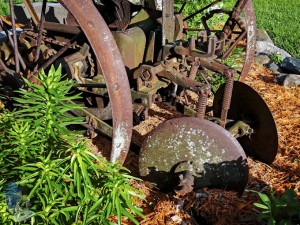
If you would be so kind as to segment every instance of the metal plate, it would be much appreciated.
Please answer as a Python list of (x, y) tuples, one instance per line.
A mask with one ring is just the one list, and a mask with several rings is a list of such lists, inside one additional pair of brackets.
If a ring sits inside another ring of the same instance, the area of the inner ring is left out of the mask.
[[(276, 126), (272, 114), (264, 101), (258, 93), (249, 86), (241, 82), (235, 81), (234, 84), (231, 105), (228, 114), (228, 119), (239, 120), (243, 121), (250, 125), (251, 128), (253, 128), (255, 133), (249, 136), (244, 136), (237, 139), (243, 147), (247, 155), (251, 156), (260, 161), (270, 164), (274, 161), (278, 147), (278, 138)], [(222, 102), (225, 85), (222, 85), (217, 91), (214, 98), (213, 107), (214, 117), (220, 117), (222, 108)]]
[(194, 177), (194, 188), (207, 187), (222, 188), (242, 192), (247, 182), (248, 176), (248, 168), (245, 154), (241, 146), (229, 132), (212, 122), (194, 117), (185, 117), (183, 118), (177, 118), (169, 120), (160, 125), (150, 133), (143, 143), (140, 154), (139, 163), (140, 174), (144, 179), (157, 184), (158, 187), (164, 190), (172, 191), (179, 181), (178, 176), (187, 171), (191, 171)]

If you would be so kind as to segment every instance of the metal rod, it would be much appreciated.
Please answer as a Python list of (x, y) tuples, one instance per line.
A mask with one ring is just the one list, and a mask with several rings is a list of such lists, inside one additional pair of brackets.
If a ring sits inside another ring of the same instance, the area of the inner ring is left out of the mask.
[(80, 33), (81, 29), (77, 26), (72, 26), (64, 24), (61, 24), (53, 22), (44, 21), (44, 29), (48, 31), (53, 31), (63, 33), (72, 34), (76, 35), (76, 34)]
[(68, 41), (66, 45), (62, 48), (53, 56), (43, 65), (42, 66), (39, 70), (38, 68), (39, 72), (41, 69), (45, 69), (47, 68), (58, 58), (70, 47), (71, 47), (78, 37), (80, 36), (81, 32), (80, 33), (76, 35), (69, 41)]
[(239, 36), (236, 40), (227, 50), (224, 54), (223, 53), (222, 59), (226, 59), (237, 45), (247, 33), (245, 30), (240, 36), (239, 34)]
[(184, 0), (184, 2), (181, 7), (178, 13), (180, 14), (180, 12), (181, 14), (184, 9), (187, 2), (187, 0)]
[[(205, 29), (197, 28), (183, 28), (183, 30), (188, 31), (205, 31)], [(210, 29), (210, 31), (215, 33), (216, 32), (222, 32), (222, 30)], [(243, 32), (238, 31), (234, 31), (231, 33), (236, 34), (240, 34)]]
[(198, 62), (194, 62), (194, 63), (191, 67), (190, 72), (188, 77), (192, 80), (195, 80), (197, 74), (200, 64)]
[(94, 84), (75, 84), (75, 87), (80, 87), (95, 88), (107, 88), (106, 84), (96, 83)]
[(185, 18), (184, 18), (183, 22), (184, 21), (188, 20), (192, 18), (198, 14), (202, 12), (212, 6), (219, 2), (221, 0), (217, 0), (215, 1), (201, 9), (197, 11), (189, 16)]
[(1, 58), (0, 61), (0, 67), (7, 73), (12, 75), (13, 74), (13, 70), (9, 69), (2, 60)]
[[(0, 17), (0, 25), (2, 29), (5, 33), (12, 47), (14, 48), (14, 45), (13, 40), (7, 28)], [(21, 65), (24, 71), (26, 69), (26, 65), (23, 58), (22, 57), (19, 51), (18, 50), (17, 54), (20, 61)]]
[(10, 8), (12, 24), (13, 37), (14, 49), (15, 63), (16, 69), (16, 73), (19, 74), (20, 70), (20, 66), (18, 54), (18, 50), (17, 39), (16, 29), (15, 16), (14, 9), (13, 0), (10, 0)]
[(42, 8), (39, 24), (39, 31), (37, 41), (36, 51), (35, 62), (37, 62), (40, 56), (40, 49), (42, 38), (43, 31), (45, 19), (45, 13), (47, 2), (47, 0), (43, 0), (42, 7)]
[(31, 16), (32, 19), (34, 24), (35, 24), (36, 27), (38, 27), (39, 18), (38, 17), (30, 0), (24, 0), (24, 4), (28, 11)]

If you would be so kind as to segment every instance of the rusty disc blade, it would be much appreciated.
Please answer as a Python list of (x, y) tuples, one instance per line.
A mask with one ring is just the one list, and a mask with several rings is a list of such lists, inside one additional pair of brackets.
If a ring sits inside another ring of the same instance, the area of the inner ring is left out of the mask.
[(194, 117), (184, 117), (169, 120), (160, 125), (149, 134), (142, 145), (139, 161), (139, 168), (140, 174), (144, 179), (157, 184), (158, 187), (167, 191), (172, 191), (179, 181), (178, 176), (187, 171), (192, 172), (194, 179), (194, 189), (202, 187), (207, 187), (220, 188), (242, 192), (247, 183), (248, 175), (248, 167), (245, 154), (241, 146), (229, 132), (212, 122)]
[[(243, 147), (247, 155), (251, 156), (260, 161), (270, 164), (274, 161), (278, 147), (278, 138), (276, 126), (272, 114), (264, 101), (258, 93), (249, 86), (241, 82), (235, 81), (234, 84), (231, 104), (227, 118), (237, 121), (241, 120), (248, 124), (255, 132), (249, 136), (244, 136), (237, 139)], [(222, 85), (217, 91), (214, 97), (213, 107), (214, 117), (220, 117), (222, 108), (222, 102), (225, 85)]]

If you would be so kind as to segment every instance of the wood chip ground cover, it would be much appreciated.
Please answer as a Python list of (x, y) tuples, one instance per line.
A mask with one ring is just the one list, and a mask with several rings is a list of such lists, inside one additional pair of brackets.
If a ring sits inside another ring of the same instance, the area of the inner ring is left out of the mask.
[[(277, 157), (271, 166), (248, 158), (249, 169), (249, 180), (247, 188), (249, 190), (261, 191), (268, 194), (269, 187), (273, 186), (276, 194), (281, 195), (287, 189), (294, 189), (300, 199), (300, 166), (299, 162), (300, 158), (300, 87), (286, 88), (278, 85), (274, 80), (275, 79), (271, 72), (260, 65), (254, 64), (250, 73), (246, 79), (246, 83), (253, 87), (263, 98), (268, 105), (275, 119), (279, 136), (279, 147)], [(182, 197), (177, 196), (175, 193), (163, 193), (158, 190), (152, 185), (146, 182), (134, 182), (133, 185), (144, 193), (146, 197), (146, 201), (140, 203), (146, 217), (145, 219), (138, 218), (141, 225), (181, 225), (212, 224), (217, 225), (234, 224), (239, 225), (248, 224), (259, 224), (256, 220), (259, 211), (252, 204), (259, 201), (256, 193), (246, 191), (242, 196), (238, 196), (233, 192), (214, 189), (201, 189)], [(147, 134), (165, 120), (176, 117), (183, 116), (167, 105), (161, 104), (152, 106), (150, 113), (150, 118), (134, 128), (133, 135), (133, 141), (140, 144)], [(105, 156), (109, 156), (111, 145), (110, 141), (97, 136), (93, 141), (91, 147), (93, 151), (100, 151)], [(138, 152), (130, 151), (125, 163), (125, 166), (129, 168), (134, 176), (138, 176)], [(124, 218), (121, 224), (128, 225), (134, 224)]]
[[(294, 189), (300, 198), (300, 166), (299, 162), (300, 158), (300, 87), (286, 88), (278, 85), (272, 73), (261, 65), (254, 64), (245, 82), (252, 87), (263, 97), (270, 109), (276, 122), (279, 138), (279, 147), (277, 157), (271, 166), (248, 158), (249, 168), (249, 181), (246, 189), (263, 192), (268, 194), (270, 186), (274, 187), (275, 194), (282, 195), (286, 189)], [(140, 221), (142, 225), (211, 224), (217, 225), (234, 224), (240, 225), (247, 224), (258, 224), (256, 219), (259, 212), (257, 208), (253, 206), (253, 202), (259, 202), (257, 194), (247, 191), (242, 196), (238, 196), (233, 192), (214, 189), (202, 189), (182, 197), (177, 196), (173, 193), (162, 193), (157, 190), (146, 182), (139, 182), (134, 184), (146, 194), (146, 200), (142, 205), (146, 218)], [(135, 128), (133, 140), (140, 143), (148, 132), (165, 120), (171, 118), (180, 116), (181, 115), (166, 106), (160, 105), (156, 105), (150, 109), (150, 119)], [(125, 165), (131, 169), (133, 174), (137, 174), (138, 168), (137, 163), (138, 155), (131, 151)], [(132, 224), (129, 222), (122, 223), (126, 225)]]

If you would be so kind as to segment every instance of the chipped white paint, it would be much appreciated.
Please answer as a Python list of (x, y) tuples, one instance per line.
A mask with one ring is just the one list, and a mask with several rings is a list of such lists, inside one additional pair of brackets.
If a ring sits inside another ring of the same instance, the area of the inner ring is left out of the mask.
[(144, 5), (144, 0), (127, 0), (130, 2), (135, 5)]
[(128, 142), (128, 138), (127, 134), (126, 129), (128, 126), (128, 124), (124, 122), (119, 124), (118, 124), (113, 134), (113, 143), (111, 157), (111, 162), (115, 163), (119, 158), (122, 152), (122, 151), (126, 150), (127, 147), (126, 144)]
[(156, 9), (158, 10), (162, 10), (162, 0), (155, 0)]
[[(256, 34), (256, 26), (255, 21), (251, 21), (250, 24), (248, 20), (247, 22), (249, 23), (247, 27), (248, 28), (247, 33), (247, 38), (248, 40), (252, 40), (253, 38), (257, 38), (253, 36), (257, 35)], [(255, 44), (255, 42), (252, 42), (254, 43), (250, 43), (254, 46), (249, 46), (251, 49), (256, 47)], [(247, 54), (250, 54), (251, 51), (247, 51)]]
[[(148, 1), (148, 5), (151, 5), (149, 6), (153, 5), (153, 1), (154, 2), (156, 10), (162, 10), (162, 0), (146, 0), (147, 3)], [(145, 6), (145, 2), (144, 0), (127, 0), (131, 3), (135, 5), (140, 5)]]

